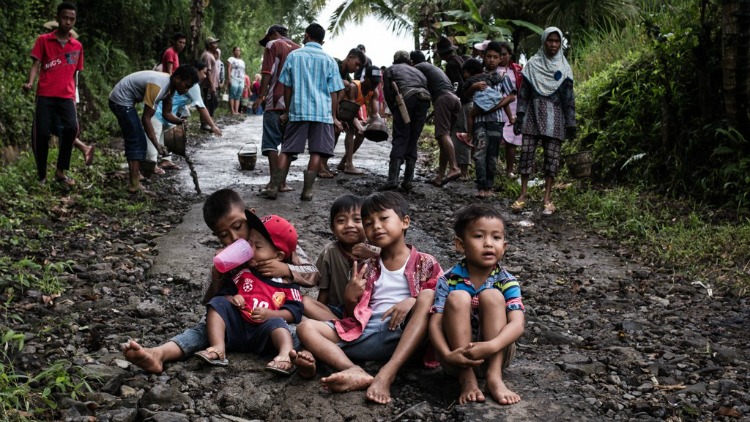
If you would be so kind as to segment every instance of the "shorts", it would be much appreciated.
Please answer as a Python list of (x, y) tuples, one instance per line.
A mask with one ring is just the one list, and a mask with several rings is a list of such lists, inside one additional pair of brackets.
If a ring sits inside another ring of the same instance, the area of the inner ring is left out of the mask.
[(281, 146), (281, 152), (288, 154), (299, 154), (304, 152), (306, 143), (308, 146), (308, 150), (310, 154), (318, 154), (325, 157), (333, 156), (335, 146), (334, 137), (334, 125), (329, 123), (301, 121), (302, 122), (291, 122), (287, 123), (284, 134), (284, 140)]
[(289, 325), (281, 318), (271, 318), (260, 324), (253, 324), (245, 320), (237, 308), (229, 302), (227, 298), (223, 296), (216, 296), (207, 303), (207, 308), (212, 307), (221, 317), (224, 321), (225, 325), (225, 338), (227, 351), (234, 352), (252, 352), (262, 356), (267, 355), (275, 355), (277, 352), (273, 344), (270, 340), (272, 331), (281, 328), (291, 331)]
[(240, 100), (242, 97), (242, 93), (244, 89), (244, 81), (231, 81), (229, 89), (229, 99), (234, 100)]
[[(392, 331), (388, 329), (390, 318), (383, 321), (381, 319), (383, 314), (373, 314), (368, 322), (361, 335), (356, 339), (352, 341), (340, 341), (336, 344), (344, 351), (348, 358), (354, 361), (388, 361), (392, 356), (401, 338), (406, 322), (402, 323), (397, 329)], [(334, 322), (329, 321), (325, 323), (335, 330)]]
[(330, 311), (339, 319), (341, 319), (344, 317), (345, 309), (344, 305), (334, 305), (328, 304), (327, 306)]
[(450, 135), (461, 111), (461, 103), (457, 96), (454, 93), (450, 92), (442, 95), (434, 102), (434, 117), (435, 137), (438, 138), (446, 135)]
[(271, 151), (278, 152), (283, 140), (284, 128), (281, 124), (279, 118), (284, 112), (280, 110), (271, 110), (265, 112), (263, 116), (263, 130), (261, 146), (261, 151), (262, 155), (267, 156)]
[(147, 142), (149, 142), (147, 138), (139, 116), (137, 110), (134, 106), (124, 106), (117, 104), (109, 100), (109, 108), (115, 115), (122, 131), (124, 142), (125, 155), (128, 161), (141, 161), (145, 160), (147, 151)]

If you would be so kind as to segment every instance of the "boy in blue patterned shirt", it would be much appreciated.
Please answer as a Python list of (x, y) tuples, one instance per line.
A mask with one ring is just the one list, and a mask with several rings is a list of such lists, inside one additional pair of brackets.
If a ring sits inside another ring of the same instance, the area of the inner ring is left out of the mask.
[(494, 208), (483, 205), (469, 205), (456, 212), (454, 226), (456, 250), (466, 256), (438, 280), (429, 328), (430, 338), (441, 362), (447, 371), (457, 373), (461, 389), (458, 403), (482, 402), (486, 399), (479, 387), (475, 370), (480, 368), (486, 378), (486, 387), (491, 396), (500, 404), (513, 404), (520, 401), (520, 396), (506, 387), (502, 378), (502, 370), (508, 366), (515, 349), (515, 342), (524, 332), (524, 308), (518, 281), (499, 264), (504, 254), (506, 245), (504, 219)]

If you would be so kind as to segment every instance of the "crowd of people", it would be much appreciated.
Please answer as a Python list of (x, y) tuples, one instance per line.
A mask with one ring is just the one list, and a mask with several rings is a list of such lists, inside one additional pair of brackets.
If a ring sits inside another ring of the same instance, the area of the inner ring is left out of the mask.
[[(334, 372), (320, 380), (331, 392), (366, 390), (368, 400), (384, 404), (391, 401), (390, 387), (406, 360), (422, 355), (425, 366), (441, 367), (458, 377), (461, 404), (486, 400), (476, 376), (486, 377), (486, 392), (500, 404), (515, 404), (521, 397), (506, 386), (501, 372), (513, 358), (515, 342), (524, 331), (524, 308), (518, 281), (500, 265), (506, 246), (504, 217), (490, 205), (474, 204), (460, 208), (454, 215), (455, 247), (465, 257), (445, 272), (435, 258), (403, 240), (412, 218), (406, 199), (394, 190), (413, 191), (419, 139), (432, 106), (439, 154), (438, 172), (429, 182), (438, 187), (467, 176), (472, 157), (475, 165), (477, 198), (492, 196), (500, 145), (505, 145), (505, 176), (514, 178), (520, 173), (522, 192), (510, 208), (520, 212), (526, 205), (528, 183), (538, 145), (544, 149), (544, 215), (556, 212), (550, 192), (560, 166), (561, 142), (576, 136), (572, 72), (561, 50), (563, 35), (558, 28), (547, 28), (541, 36), (542, 49), (522, 68), (513, 62), (511, 45), (489, 40), (476, 44), (473, 56), (458, 55), (450, 39), (443, 37), (436, 42), (436, 53), (446, 64), (444, 70), (427, 61), (422, 51), (396, 51), (390, 67), (373, 66), (363, 45), (353, 48), (343, 60), (335, 60), (322, 49), (326, 31), (318, 23), (306, 27), (302, 47), (289, 39), (286, 27), (273, 24), (259, 42), (264, 49), (261, 71), (250, 85), (240, 47), (235, 47), (224, 71), (218, 38), (208, 37), (200, 61), (180, 65), (179, 54), (187, 44), (184, 34), (174, 34), (158, 68), (124, 76), (109, 94), (109, 105), (122, 130), (129, 171), (128, 191), (152, 195), (142, 184), (141, 162), (158, 162), (160, 169), (176, 168), (164, 147), (163, 135), (171, 126), (183, 124), (187, 110), (194, 107), (200, 114), (203, 129), (222, 135), (213, 118), (223, 87), (227, 86), (230, 113), (246, 112), (263, 114), (261, 153), (267, 157), (271, 178), (259, 196), (272, 200), (293, 189), (286, 182), (291, 161), (307, 149), (309, 156), (300, 200), (311, 201), (316, 178), (334, 177), (336, 171), (361, 175), (353, 162), (367, 125), (391, 112), (393, 129), (387, 179), (377, 192), (365, 198), (347, 194), (336, 199), (330, 208), (330, 228), (336, 240), (324, 248), (314, 264), (298, 245), (298, 230), (277, 214), (259, 218), (236, 192), (225, 188), (210, 195), (203, 206), (204, 221), (225, 248), (240, 239), (249, 242), (255, 255), (239, 267), (223, 273), (214, 266), (202, 292), (207, 311), (204, 321), (156, 347), (144, 348), (132, 339), (122, 346), (126, 359), (149, 372), (162, 373), (165, 363), (194, 355), (211, 365), (228, 366), (226, 352), (250, 352), (272, 357), (265, 368), (276, 374), (315, 378), (321, 363)], [(33, 62), (24, 90), (30, 90), (39, 75), (32, 145), (41, 182), (45, 182), (49, 137), (55, 133), (61, 141), (55, 180), (69, 187), (76, 183), (66, 175), (78, 130), (75, 104), (77, 73), (83, 69), (83, 47), (71, 34), (77, 12), (74, 5), (63, 2), (57, 10), (57, 29), (39, 37), (31, 54)], [(334, 171), (328, 164), (340, 133), (345, 133), (345, 154)], [(387, 362), (374, 377), (358, 365), (367, 359)], [(344, 118), (338, 107), (346, 99), (360, 109), (356, 116)], [(318, 287), (318, 297), (302, 296), (299, 287)], [(94, 151), (83, 147), (88, 165)], [(516, 149), (521, 146), (520, 157), (516, 166)], [(144, 103), (140, 116), (135, 106)]]

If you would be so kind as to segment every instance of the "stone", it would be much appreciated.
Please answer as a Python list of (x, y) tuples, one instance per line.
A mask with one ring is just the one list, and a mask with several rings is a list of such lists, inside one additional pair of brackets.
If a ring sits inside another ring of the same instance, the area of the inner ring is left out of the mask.
[(167, 385), (157, 384), (147, 391), (142, 398), (141, 401), (142, 406), (147, 407), (154, 405), (158, 406), (159, 409), (164, 408), (172, 408), (177, 405), (187, 404), (193, 402), (190, 397)]

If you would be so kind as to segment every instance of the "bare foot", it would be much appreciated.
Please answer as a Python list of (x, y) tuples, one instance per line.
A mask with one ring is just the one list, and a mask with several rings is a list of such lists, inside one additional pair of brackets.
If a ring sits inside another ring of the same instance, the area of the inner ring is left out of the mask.
[(467, 358), (473, 360), (480, 360), (487, 359), (498, 352), (487, 342), (477, 342), (475, 343), (470, 343), (467, 348), (467, 350), (462, 354)]
[(363, 390), (369, 387), (373, 381), (374, 378), (365, 371), (360, 366), (355, 366), (320, 379), (324, 389), (335, 392), (345, 392)]
[(298, 352), (294, 350), (289, 352), (289, 356), (293, 364), (297, 366), (300, 377), (307, 379), (311, 379), (315, 377), (316, 373), (316, 362), (314, 357), (308, 352), (303, 350)]
[(279, 192), (287, 192), (295, 190), (293, 188), (288, 186), (289, 185), (283, 185), (279, 187)]
[(492, 397), (501, 405), (508, 405), (518, 403), (521, 399), (519, 395), (507, 388), (503, 381), (498, 377), (487, 377), (487, 388)]
[(379, 373), (374, 379), (367, 390), (366, 397), (369, 400), (381, 404), (388, 404), (391, 400), (390, 389), (393, 379), (387, 379), (387, 377), (382, 377)]
[(120, 345), (122, 352), (126, 359), (126, 360), (150, 373), (158, 374), (163, 372), (163, 363), (160, 356), (152, 349), (144, 348), (132, 339), (127, 342)]
[(461, 390), (458, 401), (460, 405), (472, 402), (485, 402), (485, 397), (478, 385), (477, 380), (472, 368), (463, 369), (459, 378), (459, 382), (461, 386)]
[(84, 153), (85, 161), (85, 166), (89, 166), (93, 164), (95, 148), (95, 146), (90, 144)]
[(351, 166), (347, 165), (343, 171), (345, 174), (356, 175), (363, 175), (365, 172), (357, 168), (352, 165)]

